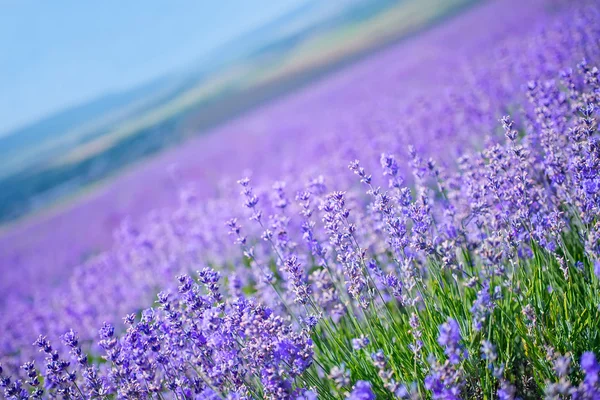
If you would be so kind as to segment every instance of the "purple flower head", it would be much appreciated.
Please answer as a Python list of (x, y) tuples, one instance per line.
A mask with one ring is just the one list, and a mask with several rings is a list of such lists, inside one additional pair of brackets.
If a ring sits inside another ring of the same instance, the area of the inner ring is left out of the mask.
[(384, 175), (388, 175), (393, 176), (397, 175), (399, 168), (399, 167), (393, 155), (382, 153), (380, 158), (380, 162), (382, 167), (384, 170)]
[(571, 357), (567, 356), (558, 356), (554, 361), (554, 369), (558, 377), (565, 377), (569, 374), (570, 370)]
[(124, 323), (128, 325), (132, 325), (134, 322), (136, 317), (134, 313), (130, 313), (132, 314), (129, 314), (124, 317), (123, 318)]
[(101, 329), (100, 327), (99, 334), (102, 340), (103, 339), (109, 339), (113, 337), (114, 333), (114, 326), (106, 322), (105, 321)]
[(446, 347), (453, 346), (457, 346), (461, 339), (460, 329), (458, 324), (455, 319), (449, 318), (446, 323), (440, 325), (440, 332), (438, 338), (438, 343), (442, 346)]
[(72, 348), (74, 348), (78, 346), (78, 339), (79, 341), (77, 334), (72, 329), (65, 333), (62, 337), (62, 339), (65, 344), (66, 345)]
[(249, 186), (250, 180), (248, 177), (245, 177), (241, 179), (236, 182), (242, 186), (242, 187), (246, 187)]
[(318, 399), (317, 395), (314, 391), (310, 390), (306, 390), (296, 397), (296, 400), (316, 400)]
[(179, 283), (178, 289), (179, 293), (185, 293), (191, 290), (193, 283), (193, 281), (191, 277), (186, 274), (180, 274), (182, 275), (177, 276)]
[(34, 343), (35, 347), (36, 346), (41, 350), (39, 351), (43, 351), (46, 353), (51, 353), (52, 351), (52, 347), (46, 337), (40, 334)]
[(498, 390), (497, 395), (499, 400), (515, 400), (517, 399), (516, 394), (516, 389), (513, 385), (508, 382), (502, 380), (500, 384), (500, 388)]
[(392, 295), (398, 299), (402, 299), (402, 284), (396, 275), (395, 275), (391, 273), (385, 276), (383, 280), (385, 286), (389, 288), (392, 293)]
[(485, 323), (486, 319), (494, 307), (494, 303), (492, 297), (490, 293), (490, 287), (489, 280), (486, 280), (483, 284), (471, 309), (473, 327), (476, 331), (480, 331)]
[(592, 390), (596, 390), (599, 395), (600, 393), (600, 388), (597, 388), (598, 382), (599, 384), (600, 365), (597, 360), (595, 354), (592, 352), (586, 352), (582, 354), (580, 364), (583, 371), (585, 375), (584, 382), (585, 387), (591, 392)]
[(350, 385), (350, 374), (343, 364), (340, 366), (334, 366), (330, 371), (328, 378), (332, 380), (335, 384), (338, 389), (340, 389), (349, 385)]
[(438, 338), (438, 343), (445, 348), (445, 353), (448, 357), (449, 362), (453, 365), (459, 364), (462, 358), (466, 355), (460, 343), (461, 339), (460, 329), (457, 321), (449, 317), (448, 321), (440, 326), (440, 332)]
[(493, 364), (496, 361), (497, 357), (496, 348), (492, 343), (486, 340), (485, 339), (482, 343), (481, 350), (483, 358), (488, 361), (489, 364)]
[(348, 396), (348, 400), (375, 400), (376, 397), (371, 388), (371, 382), (359, 380), (354, 386), (352, 392)]
[(511, 142), (515, 140), (518, 134), (518, 132), (517, 131), (513, 129), (514, 121), (509, 117), (511, 116), (505, 116), (501, 118), (501, 122), (506, 136)]
[(352, 339), (352, 346), (354, 350), (359, 350), (364, 348), (370, 343), (369, 338), (363, 335), (359, 338), (356, 338)]
[(349, 169), (352, 171), (361, 178), (361, 183), (366, 183), (364, 184), (370, 185), (371, 183), (371, 175), (368, 175), (365, 170), (361, 165), (360, 167), (360, 162), (357, 160), (353, 161), (349, 164)]

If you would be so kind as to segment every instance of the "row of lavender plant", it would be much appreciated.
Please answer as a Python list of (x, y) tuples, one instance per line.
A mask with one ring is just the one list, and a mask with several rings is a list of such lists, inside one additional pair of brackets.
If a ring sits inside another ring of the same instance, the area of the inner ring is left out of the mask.
[[(282, 182), (253, 189), (249, 179), (240, 180), (247, 214), (234, 211), (236, 199), (226, 198), (199, 204), (191, 193), (184, 193), (184, 206), (173, 216), (158, 215), (145, 233), (123, 227), (120, 247), (79, 269), (67, 296), (52, 307), (19, 303), (9, 321), (14, 324), (17, 315), (29, 323), (7, 330), (4, 353), (12, 352), (2, 379), (6, 397), (133, 398), (315, 398), (425, 397), (538, 398), (544, 393), (550, 398), (598, 396), (598, 323), (600, 299), (596, 264), (599, 243), (597, 170), (600, 154), (595, 131), (599, 102), (598, 70), (581, 62), (575, 72), (565, 70), (553, 80), (530, 81), (526, 93), (529, 103), (505, 105), (515, 110), (516, 122), (509, 117), (501, 119), (508, 143), (500, 144), (494, 136), (480, 153), (468, 153), (459, 160), (458, 170), (445, 171), (412, 147), (407, 153), (408, 166), (389, 153), (377, 157), (378, 169), (373, 162), (349, 164), (362, 185), (350, 185), (351, 173), (326, 174), (303, 183)], [(564, 40), (550, 59), (568, 60), (567, 52), (582, 53), (595, 60), (598, 53), (598, 8), (584, 7), (585, 13), (569, 14), (558, 29), (545, 35)], [(22, 339), (33, 331), (55, 332), (69, 322), (87, 329), (61, 336), (72, 357), (64, 355), (56, 338), (39, 337), (36, 344), (46, 361), (30, 364)], [(125, 314), (142, 306), (142, 311), (125, 317), (126, 331), (107, 323), (96, 333), (101, 320), (114, 321), (116, 313)], [(235, 246), (214, 227), (226, 221)], [(7, 379), (19, 365), (27, 381)], [(155, 308), (144, 309), (142, 305), (160, 290)], [(167, 284), (173, 275), (183, 272), (175, 285)], [(120, 268), (114, 280), (103, 276), (116, 271)]]

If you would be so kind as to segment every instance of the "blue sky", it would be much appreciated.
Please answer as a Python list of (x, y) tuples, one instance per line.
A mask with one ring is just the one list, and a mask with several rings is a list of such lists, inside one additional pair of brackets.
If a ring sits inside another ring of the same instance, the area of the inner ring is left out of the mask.
[(190, 64), (212, 49), (299, 6), (308, 0), (195, 0), (183, 1), (152, 0), (52, 1), (18, 0), (0, 0), (0, 136), (54, 112), (92, 99), (108, 92), (129, 88)]

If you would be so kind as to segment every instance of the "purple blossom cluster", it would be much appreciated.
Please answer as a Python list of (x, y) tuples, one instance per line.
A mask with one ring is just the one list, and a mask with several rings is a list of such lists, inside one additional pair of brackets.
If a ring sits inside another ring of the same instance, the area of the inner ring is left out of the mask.
[[(33, 388), (32, 397), (97, 398), (111, 397), (144, 399), (171, 395), (176, 398), (220, 398), (224, 395), (231, 399), (267, 398), (272, 399), (290, 398), (305, 392), (292, 384), (313, 362), (312, 343), (307, 330), (297, 332), (291, 328), (290, 323), (269, 309), (242, 295), (224, 299), (220, 291), (218, 273), (208, 267), (197, 272), (197, 280), (187, 275), (177, 276), (178, 286), (175, 293), (159, 292), (156, 308), (143, 309), (138, 317), (133, 313), (124, 317), (127, 329), (118, 336), (113, 325), (106, 323), (99, 329), (97, 345), (104, 363), (93, 363), (82, 350), (78, 336), (72, 329), (62, 336), (62, 342), (70, 351), (70, 357), (59, 354), (45, 336), (39, 336), (34, 344), (45, 356), (45, 370), (37, 371), (31, 361), (21, 366), (29, 378), (25, 384), (2, 377), (6, 398), (30, 398), (27, 386)], [(39, 373), (44, 377), (44, 388), (40, 389)]]
[[(517, 399), (532, 383), (514, 382), (516, 368), (533, 368), (523, 360), (503, 360), (498, 336), (492, 341), (492, 319), (507, 308), (520, 315), (512, 323), (531, 353), (547, 335), (539, 329), (548, 319), (544, 303), (528, 301), (531, 292), (553, 294), (553, 287), (538, 288), (533, 280), (517, 280), (532, 260), (544, 264), (542, 273), (558, 267), (557, 292), (598, 301), (589, 308), (600, 308), (600, 143), (597, 129), (600, 106), (600, 7), (593, 1), (572, 3), (534, 1), (523, 7), (535, 16), (506, 14), (504, 1), (482, 6), (463, 19), (517, 19), (516, 26), (502, 29), (490, 21), (490, 34), (483, 44), (472, 38), (429, 73), (441, 74), (430, 82), (414, 70), (436, 56), (414, 49), (414, 67), (399, 70), (397, 52), (382, 53), (377, 64), (367, 63), (337, 77), (334, 83), (313, 89), (322, 101), (315, 106), (305, 94), (296, 97), (294, 111), (301, 110), (324, 122), (318, 134), (308, 135), (302, 114), (285, 127), (297, 132), (289, 141), (275, 128), (266, 139), (250, 176), (224, 188), (221, 196), (203, 200), (193, 188), (183, 189), (176, 210), (152, 212), (142, 230), (126, 222), (115, 233), (115, 247), (74, 268), (68, 280), (47, 291), (17, 291), (0, 302), (0, 386), (8, 399), (47, 398), (305, 399), (324, 398), (374, 399), (378, 397), (456, 399), (478, 394), (468, 375), (481, 366), (491, 375), (486, 384), (498, 399)], [(546, 398), (597, 399), (600, 395), (597, 334), (588, 334), (586, 343), (576, 342), (578, 354), (551, 352), (546, 367), (557, 379), (544, 382)], [(407, 381), (397, 365), (408, 357), (420, 382)], [(383, 81), (358, 80), (382, 64)], [(326, 335), (340, 347), (338, 352), (317, 345)], [(349, 364), (323, 365), (342, 353)], [(281, 117), (289, 114), (275, 106), (262, 112)], [(452, 299), (431, 304), (429, 299), (441, 293)], [(406, 349), (397, 350), (392, 335), (405, 340)], [(384, 342), (377, 329), (390, 331), (390, 343)], [(437, 36), (453, 33), (451, 28), (439, 28)], [(364, 352), (367, 361), (357, 367), (356, 360)], [(323, 118), (322, 113), (335, 113), (336, 119)], [(415, 82), (402, 75), (414, 71)], [(555, 13), (540, 11), (550, 4)]]
[(432, 368), (431, 373), (425, 378), (425, 387), (432, 392), (432, 398), (435, 399), (457, 400), (461, 398), (462, 376), (461, 368), (457, 368), (464, 357), (464, 350), (461, 345), (461, 335), (458, 323), (454, 319), (450, 319), (440, 326), (440, 333), (438, 339), (439, 345), (443, 347), (447, 359), (444, 364), (440, 364), (434, 359), (430, 361)]

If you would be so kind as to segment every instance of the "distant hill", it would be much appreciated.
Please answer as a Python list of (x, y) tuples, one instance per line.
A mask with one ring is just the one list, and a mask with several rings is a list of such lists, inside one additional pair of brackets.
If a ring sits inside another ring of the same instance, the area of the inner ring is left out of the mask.
[(87, 103), (57, 113), (0, 137), (0, 158), (2, 162), (0, 169), (0, 177), (5, 177), (23, 170), (41, 165), (50, 157), (76, 146), (86, 139), (102, 133), (103, 129), (110, 128), (116, 124), (133, 115), (166, 100), (169, 94), (175, 94), (181, 88), (174, 86), (173, 78), (165, 77), (148, 83), (130, 90), (108, 94)]
[(89, 121), (119, 108), (125, 106), (138, 99), (150, 95), (160, 88), (165, 82), (161, 79), (130, 90), (105, 95), (87, 103), (82, 104), (78, 106), (64, 110), (44, 118), (29, 125), (14, 131), (7, 135), (0, 138), (0, 152), (11, 152), (29, 144), (33, 141), (42, 141), (53, 138), (58, 134), (69, 131), (79, 125)]
[[(184, 82), (188, 87), (208, 78), (214, 73), (235, 63), (240, 63), (250, 58), (276, 52), (282, 56), (304, 40), (308, 34), (313, 35), (339, 25), (366, 18), (394, 4), (396, 0), (378, 0), (365, 2), (356, 0), (343, 0), (335, 2), (311, 1), (271, 22), (223, 45), (200, 58), (197, 63), (177, 72), (131, 89), (105, 95), (86, 103), (64, 110), (6, 134), (0, 137), (0, 157), (4, 158), (29, 146), (38, 147), (63, 135), (71, 133), (79, 127), (87, 125), (144, 99), (152, 98), (158, 93), (164, 94), (157, 99), (161, 101), (166, 100), (164, 90), (171, 89), (168, 94), (184, 89)], [(0, 175), (6, 175), (7, 166), (3, 165)], [(139, 111), (136, 107), (133, 111)]]

